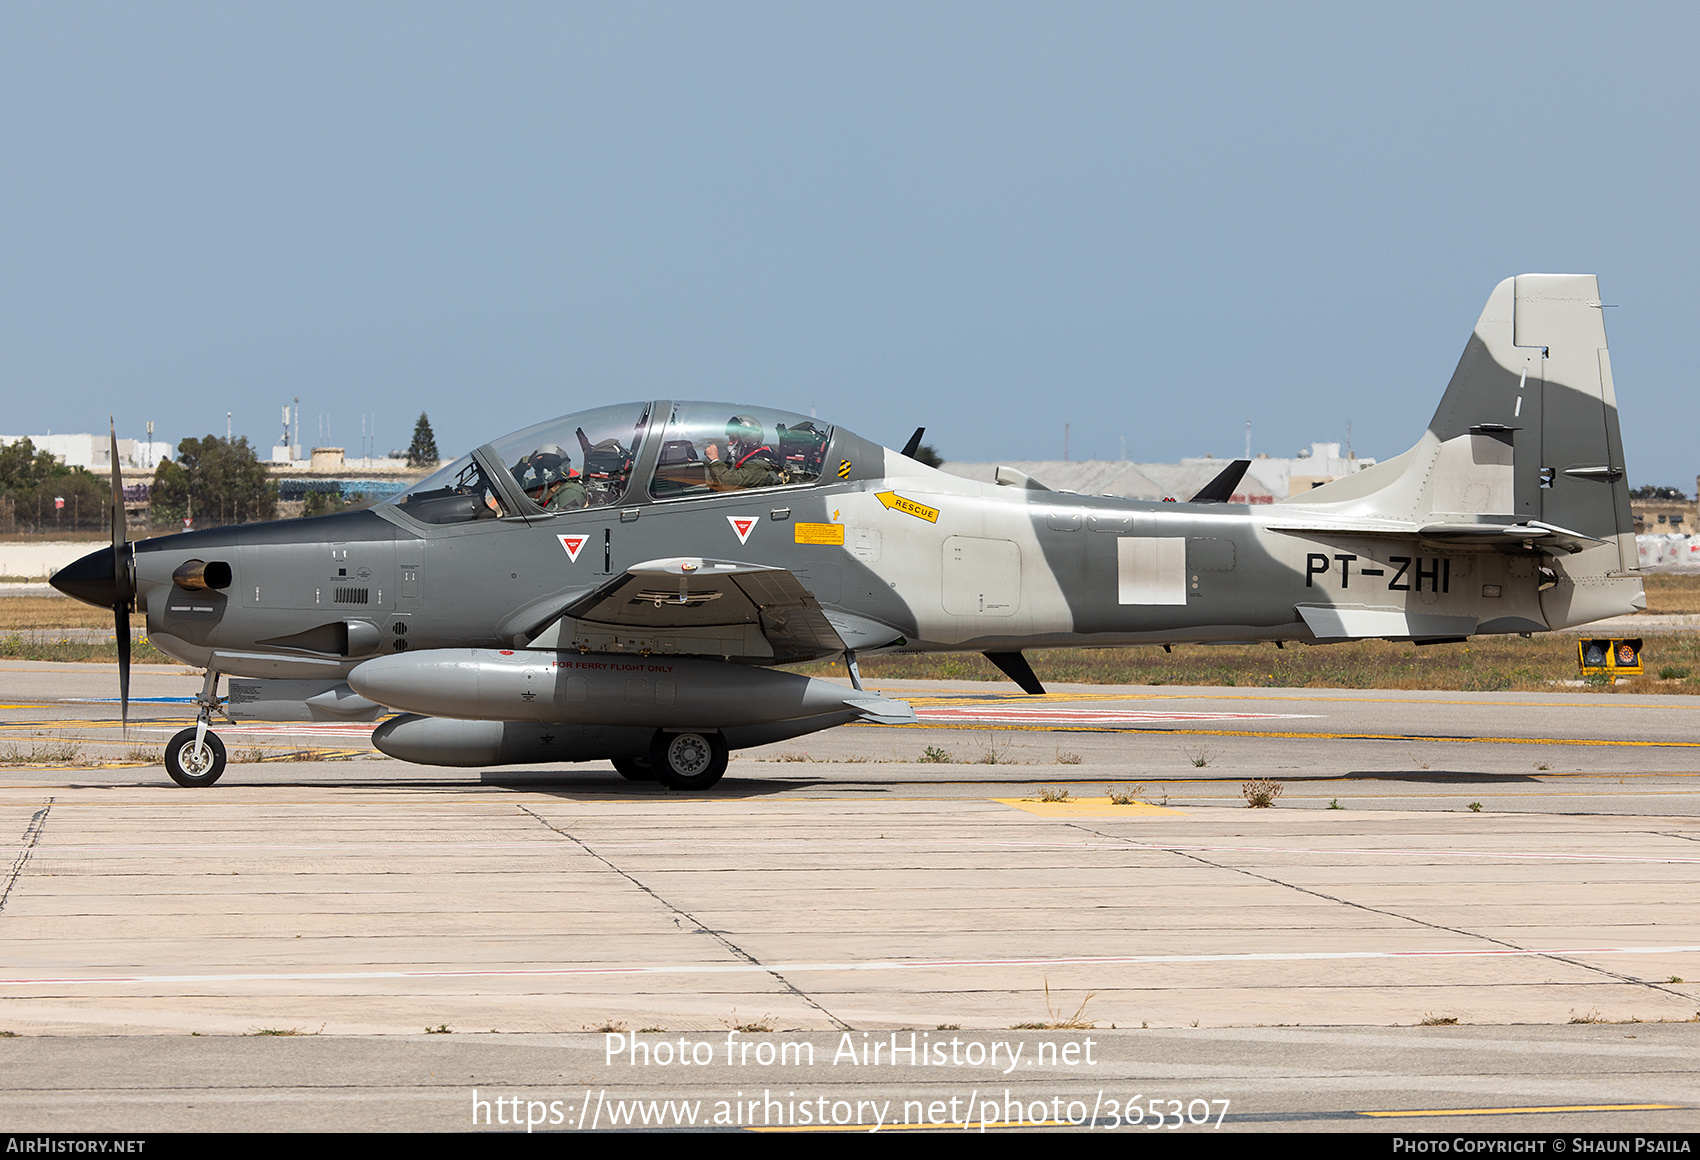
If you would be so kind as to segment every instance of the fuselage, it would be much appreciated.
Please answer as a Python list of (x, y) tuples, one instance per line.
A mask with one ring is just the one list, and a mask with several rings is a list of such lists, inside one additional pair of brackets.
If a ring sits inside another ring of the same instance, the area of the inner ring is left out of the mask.
[[(1141, 502), (973, 482), (936, 470), (837, 428), (816, 479), (731, 489), (658, 495), (663, 440), (640, 430), (631, 441), (632, 471), (617, 502), (562, 510), (510, 508), (444, 523), (415, 519), (404, 502), (315, 518), (205, 530), (141, 541), (133, 547), (137, 597), (155, 647), (186, 663), (253, 677), (336, 677), (371, 656), (445, 648), (533, 648), (664, 655), (693, 649), (661, 631), (616, 632), (557, 619), (562, 609), (641, 562), (674, 556), (736, 561), (788, 570), (815, 597), (847, 648), (1005, 652), (1032, 648), (1237, 640), (1316, 641), (1367, 635), (1446, 640), (1480, 633), (1537, 631), (1636, 607), (1640, 580), (1593, 566), (1587, 584), (1566, 583), (1578, 557), (1550, 558), (1537, 545), (1459, 546), (1390, 531), (1313, 533), (1315, 507)], [(223, 586), (186, 587), (172, 577), (193, 561), (228, 567)], [(721, 655), (747, 663), (772, 663), (756, 648)], [(657, 402), (644, 411), (662, 417), (675, 405)]]

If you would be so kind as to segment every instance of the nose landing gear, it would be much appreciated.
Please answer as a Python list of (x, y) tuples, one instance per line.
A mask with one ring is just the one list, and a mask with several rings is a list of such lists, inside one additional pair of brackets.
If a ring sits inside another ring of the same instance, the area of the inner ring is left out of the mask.
[(209, 786), (218, 781), (225, 769), (227, 761), (226, 749), (221, 739), (208, 728), (213, 713), (221, 710), (221, 702), (217, 695), (219, 672), (209, 666), (203, 688), (196, 699), (199, 709), (196, 725), (179, 732), (172, 737), (165, 750), (164, 763), (169, 776), (179, 785), (190, 788)]
[(216, 734), (206, 731), (204, 721), (195, 727), (187, 728), (174, 735), (166, 747), (164, 761), (168, 774), (179, 785), (191, 788), (209, 786), (216, 782), (224, 771), (227, 759), (226, 749), (221, 739)]

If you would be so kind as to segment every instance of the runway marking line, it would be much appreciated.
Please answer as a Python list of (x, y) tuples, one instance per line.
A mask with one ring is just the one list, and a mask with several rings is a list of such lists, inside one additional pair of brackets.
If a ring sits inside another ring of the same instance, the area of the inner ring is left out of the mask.
[[(1327, 740), (1382, 740), (1386, 741), (1547, 745), (1700, 748), (1700, 741), (1653, 741), (1530, 737), (1454, 736), (1366, 733), (1306, 732), (1270, 730), (1233, 730), (1065, 725), (1027, 725), (984, 722), (970, 726), (991, 731), (1086, 732), (1164, 735)], [(950, 724), (925, 722), (884, 725), (858, 721), (849, 723), (845, 728), (900, 729), (904, 730), (950, 728)]]
[(1493, 1108), (1363, 1111), (1356, 1114), (1368, 1117), (1384, 1118), (1499, 1115), (1646, 1110), (1682, 1110), (1686, 1105), (1652, 1104), (1598, 1104), (1594, 1105), (1571, 1105)]
[(1602, 956), (1600, 955), (1700, 953), (1700, 945), (1690, 946), (1609, 947), (1532, 949), (1504, 948), (1438, 951), (1279, 952), (1232, 954), (1089, 956), (1046, 958), (893, 960), (780, 963), (751, 962), (567, 967), (393, 970), (17, 978), (0, 980), (0, 988), (131, 984), (135, 985), (386, 980), (472, 978), (565, 978), (569, 977), (887, 971), (984, 967), (1036, 967), (1321, 961)]
[[(1187, 852), (1404, 858), (1456, 858), (1666, 865), (1700, 865), (1700, 858), (1625, 854), (1523, 852), (1490, 850), (1293, 847), (1199, 843), (1132, 842), (1111, 833), (1092, 840), (1054, 841), (1020, 839), (937, 839), (909, 840), (906, 850), (1075, 850), (1093, 853), (1136, 852)], [(318, 854), (370, 852), (383, 854), (507, 850), (558, 854), (561, 848), (544, 837), (528, 837), (520, 841), (263, 843), (66, 844), (37, 847), (38, 856), (201, 853), (222, 856), (237, 852), (300, 852)], [(731, 850), (785, 853), (888, 848), (891, 843), (882, 839), (801, 840), (745, 840), (649, 839), (597, 842), (596, 849), (604, 851), (684, 851)], [(23, 849), (14, 843), (0, 846), (0, 856)]]

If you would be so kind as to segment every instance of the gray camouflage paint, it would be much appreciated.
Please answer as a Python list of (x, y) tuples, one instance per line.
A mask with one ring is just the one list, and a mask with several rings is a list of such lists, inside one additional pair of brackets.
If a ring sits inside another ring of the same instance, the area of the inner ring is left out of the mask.
[[(1274, 506), (1159, 504), (979, 483), (944, 474), (837, 428), (819, 483), (656, 501), (647, 491), (670, 402), (656, 402), (624, 505), (436, 526), (416, 523), (394, 505), (307, 520), (188, 533), (136, 544), (138, 591), (155, 645), (182, 661), (248, 677), (342, 680), (364, 659), (445, 649), (664, 651), (687, 656), (696, 645), (665, 629), (612, 635), (558, 619), (561, 610), (646, 561), (691, 556), (789, 569), (815, 598), (849, 648), (1004, 652), (1043, 647), (1240, 640), (1314, 641), (1362, 636), (1421, 639), (1562, 628), (1643, 607), (1599, 291), (1592, 276), (1522, 275), (1495, 288), (1423, 439), (1403, 455)], [(1177, 603), (1124, 603), (1133, 560), (1175, 538), (1186, 545), (1158, 569)], [(172, 570), (191, 557), (231, 563), (235, 580), (225, 592), (186, 592), (171, 583)], [(763, 643), (746, 632), (746, 642), (698, 654), (763, 664)], [(799, 542), (798, 524), (841, 526), (843, 546)], [(1523, 539), (1478, 530), (1534, 520), (1560, 530)], [(755, 520), (742, 543), (729, 515)], [(560, 535), (586, 536), (575, 561)], [(757, 722), (726, 718), (727, 732)]]

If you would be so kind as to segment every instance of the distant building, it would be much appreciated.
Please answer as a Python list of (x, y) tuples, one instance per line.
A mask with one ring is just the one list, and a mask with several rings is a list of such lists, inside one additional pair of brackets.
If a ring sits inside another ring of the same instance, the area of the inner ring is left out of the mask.
[[(993, 483), (999, 466), (1011, 467), (1053, 490), (1133, 499), (1186, 501), (1213, 480), (1232, 461), (1210, 457), (1193, 457), (1177, 463), (1137, 463), (1125, 461), (1064, 461), (946, 462), (940, 470), (963, 477)], [(1317, 443), (1297, 457), (1276, 459), (1261, 455), (1253, 460), (1229, 502), (1249, 504), (1268, 504), (1374, 465), (1375, 459), (1341, 455), (1338, 443)]]
[[(78, 467), (97, 472), (109, 472), (111, 467), (110, 434), (81, 433), (20, 436), (0, 435), (0, 446), (12, 444), (26, 437), (37, 451), (47, 451), (67, 467)], [(120, 471), (152, 471), (161, 461), (173, 458), (174, 445), (167, 441), (121, 439), (118, 442)]]
[[(1631, 507), (1634, 529), (1637, 534), (1657, 535), (1664, 534), (1693, 534), (1700, 531), (1700, 502), (1686, 499), (1643, 499), (1631, 498)], [(1700, 496), (1700, 477), (1696, 478), (1696, 493)]]
[(341, 447), (316, 447), (309, 450), (306, 458), (291, 458), (291, 447), (279, 444), (267, 466), (268, 475), (278, 484), (280, 518), (292, 518), (303, 514), (310, 492), (345, 502), (360, 497), (369, 502), (381, 501), (401, 493), (433, 468), (409, 467), (405, 459), (382, 457), (349, 459)]

